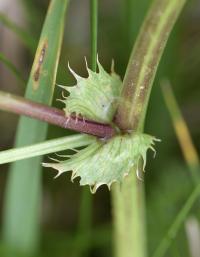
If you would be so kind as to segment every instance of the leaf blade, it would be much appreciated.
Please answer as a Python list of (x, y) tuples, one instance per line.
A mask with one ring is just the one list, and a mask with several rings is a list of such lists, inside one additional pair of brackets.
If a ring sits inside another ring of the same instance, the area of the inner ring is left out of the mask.
[[(15, 163), (11, 166), (11, 170), (6, 191), (4, 213), (4, 223), (3, 232), (4, 242), (10, 246), (28, 254), (31, 254), (37, 250), (39, 238), (39, 213), (41, 194), (41, 157), (37, 157)], [(59, 56), (61, 47), (61, 43), (64, 29), (64, 17), (68, 0), (60, 1), (52, 0), (49, 7), (43, 27), (39, 43), (26, 91), (25, 97), (43, 103), (50, 104), (52, 100)], [(43, 141), (45, 139), (47, 132), (47, 124), (36, 121), (25, 117), (21, 117), (18, 127), (15, 146), (19, 147), (23, 145), (27, 145)]]
[(85, 146), (91, 143), (95, 140), (94, 137), (86, 135), (78, 134), (79, 135), (75, 135), (64, 137), (60, 137), (62, 138), (48, 140), (44, 142), (23, 147), (16, 148), (8, 150), (2, 151), (0, 153), (0, 164), (3, 164), (11, 162), (18, 161), (23, 159), (30, 158), (43, 155), (57, 152), (62, 151), (67, 149), (65, 148), (75, 148)]

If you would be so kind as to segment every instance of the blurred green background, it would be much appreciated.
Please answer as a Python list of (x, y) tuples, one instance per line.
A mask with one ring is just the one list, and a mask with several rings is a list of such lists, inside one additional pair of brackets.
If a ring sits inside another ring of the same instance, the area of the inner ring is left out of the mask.
[[(186, 200), (193, 187), (193, 182), (179, 146), (167, 108), (164, 101), (160, 86), (160, 80), (167, 77), (172, 83), (174, 92), (189, 129), (198, 152), (200, 151), (200, 89), (199, 85), (200, 77), (200, 4), (198, 0), (188, 1), (175, 27), (166, 48), (155, 80), (148, 110), (145, 131), (163, 140), (156, 145), (157, 154), (155, 160), (149, 152), (145, 176), (147, 225), (148, 235), (148, 246), (150, 254), (154, 250)], [(80, 223), (82, 214), (80, 208), (82, 189), (78, 184), (78, 180), (71, 184), (69, 174), (65, 174), (54, 180), (55, 173), (51, 170), (43, 169), (42, 203), (39, 224), (41, 233), (39, 247), (34, 256), (74, 257), (79, 256), (112, 256), (112, 229), (110, 195), (106, 187), (100, 188), (92, 198), (91, 228), (90, 235), (85, 235), (81, 229)], [(99, 59), (108, 72), (111, 66), (111, 60), (114, 59), (116, 72), (123, 78), (129, 55), (143, 19), (151, 0), (100, 0), (99, 5), (98, 46)], [(87, 76), (84, 57), (90, 60), (90, 30), (89, 1), (72, 0), (69, 4), (65, 24), (65, 32), (61, 55), (56, 82), (65, 85), (73, 85), (75, 82), (67, 67), (67, 62), (80, 75)], [(36, 49), (49, 1), (45, 0), (0, 0), (0, 12), (29, 33), (31, 43)], [(179, 257), (179, 256), (194, 257), (200, 256), (200, 227), (198, 221), (200, 217), (199, 202), (197, 202), (193, 208), (192, 212), (174, 241), (166, 256)], [(17, 35), (0, 20), (0, 50), (18, 69), (23, 74), (23, 78), (27, 81), (33, 60), (34, 54), (22, 42)], [(13, 144), (18, 118), (14, 115), (0, 111), (0, 150), (11, 148)], [(11, 73), (4, 64), (0, 62), (0, 89), (9, 92), (20, 95), (24, 95), (24, 84)], [(2, 214), (4, 195), (8, 170), (8, 165), (1, 165), (0, 170), (0, 205)], [(48, 138), (54, 138), (73, 133), (60, 128), (49, 125)], [(53, 105), (62, 108), (62, 104), (55, 100), (61, 97), (61, 90), (56, 86)], [(2, 239), (0, 252), (0, 256), (4, 257), (4, 244)], [(193, 235), (189, 234), (192, 229)]]

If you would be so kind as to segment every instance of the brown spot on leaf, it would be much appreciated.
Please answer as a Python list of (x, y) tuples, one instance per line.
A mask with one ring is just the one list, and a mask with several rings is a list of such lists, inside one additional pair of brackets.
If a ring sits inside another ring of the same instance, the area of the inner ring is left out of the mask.
[(34, 82), (33, 84), (33, 88), (35, 91), (38, 87), (38, 82), (40, 78), (42, 66), (43, 65), (46, 52), (48, 44), (47, 45), (47, 40), (45, 40), (42, 45), (40, 52), (39, 50), (39, 55), (36, 56), (36, 59), (34, 64), (35, 70), (34, 68), (33, 78)]

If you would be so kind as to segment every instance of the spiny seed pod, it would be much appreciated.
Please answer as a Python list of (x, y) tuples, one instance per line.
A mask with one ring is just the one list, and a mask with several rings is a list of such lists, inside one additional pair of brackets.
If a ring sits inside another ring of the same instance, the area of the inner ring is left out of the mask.
[[(125, 176), (127, 176), (132, 168), (136, 168), (136, 173), (138, 176), (140, 168), (143, 172), (146, 164), (146, 154), (148, 149), (155, 151), (153, 147), (156, 138), (146, 134), (134, 134), (128, 133), (123, 135), (118, 135), (108, 140), (104, 140), (96, 139), (96, 141), (85, 148), (80, 150), (76, 150), (76, 153), (69, 156), (61, 156), (67, 159), (63, 161), (53, 159), (57, 163), (44, 163), (43, 166), (55, 168), (58, 172), (56, 177), (65, 172), (72, 171), (71, 181), (80, 176), (80, 185), (89, 185), (92, 193), (95, 193), (98, 188), (102, 185), (107, 185), (109, 190), (113, 182), (117, 182), (121, 183)], [(106, 72), (98, 61), (98, 73), (91, 71), (87, 66), (88, 74), (89, 74), (88, 78), (82, 78), (70, 69), (77, 81), (76, 86), (70, 87), (60, 86), (70, 92), (69, 96), (62, 101), (65, 105), (65, 112), (68, 117), (72, 113), (80, 115), (84, 118), (93, 120), (98, 122), (111, 123), (113, 119), (120, 97), (122, 89), (122, 83), (118, 76), (113, 71), (110, 75)], [(143, 162), (143, 166), (139, 165), (141, 159)]]
[(132, 168), (136, 168), (137, 172), (140, 168), (139, 163), (142, 158), (143, 164), (142, 168), (143, 172), (146, 164), (146, 153), (149, 148), (155, 151), (153, 147), (155, 139), (154, 137), (144, 134), (127, 134), (122, 136), (120, 135), (113, 138), (105, 142), (98, 140), (87, 147), (70, 156), (66, 156), (67, 160), (63, 161), (59, 161), (56, 163), (44, 163), (43, 165), (46, 167), (51, 167), (59, 171), (56, 177), (65, 172), (72, 171), (71, 181), (73, 181), (75, 177), (80, 177), (80, 185), (89, 185), (92, 193), (95, 193), (98, 188), (102, 185), (107, 185), (109, 190), (113, 182), (117, 182), (121, 183), (124, 177), (127, 176)]
[(111, 74), (108, 74), (103, 68), (101, 64), (97, 60), (98, 68), (99, 72), (97, 73), (89, 69), (86, 61), (86, 66), (88, 73), (88, 78), (83, 78), (78, 75), (69, 67), (70, 71), (74, 76), (77, 82), (76, 86), (59, 86), (61, 87), (69, 92), (69, 96), (62, 100), (61, 100), (65, 105), (64, 110), (67, 116), (72, 113), (76, 113), (76, 115), (80, 115), (85, 118), (99, 122), (106, 123), (110, 123), (112, 120), (116, 110), (118, 101), (121, 94), (122, 86), (122, 82), (117, 74), (112, 70)]

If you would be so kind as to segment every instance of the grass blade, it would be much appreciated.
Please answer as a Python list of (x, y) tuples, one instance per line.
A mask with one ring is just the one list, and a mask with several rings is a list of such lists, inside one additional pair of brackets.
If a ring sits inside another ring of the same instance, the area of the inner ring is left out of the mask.
[[(4, 210), (3, 235), (4, 240), (10, 248), (14, 248), (28, 255), (37, 251), (39, 239), (39, 215), (41, 195), (41, 157), (38, 157), (27, 160), (17, 162), (12, 165), (10, 174), (6, 190), (5, 206)], [(39, 43), (29, 79), (25, 96), (32, 100), (47, 104), (50, 104), (52, 100), (58, 63), (64, 27), (64, 17), (67, 4), (67, 0), (60, 1), (52, 0), (44, 23)], [(21, 117), (18, 127), (15, 146), (18, 147), (26, 145), (31, 145), (44, 140), (47, 133), (47, 124), (25, 117)]]
[(78, 134), (79, 135), (74, 135), (60, 138), (56, 139), (48, 140), (44, 142), (27, 146), (8, 150), (2, 151), (0, 153), (0, 164), (3, 164), (11, 162), (17, 161), (28, 158), (39, 156), (46, 154), (54, 153), (65, 150), (67, 149), (80, 147), (85, 146), (95, 141), (95, 138), (91, 136)]
[[(80, 203), (80, 209), (79, 222), (78, 227), (77, 236), (81, 233), (85, 234), (87, 241), (91, 241), (92, 221), (92, 195), (88, 187), (84, 187), (82, 190), (81, 198)], [(97, 64), (97, 41), (98, 19), (98, 0), (90, 0), (90, 28), (91, 50), (91, 69), (96, 72)], [(87, 248), (82, 248), (80, 247), (77, 251), (76, 255), (78, 256), (82, 256), (83, 254), (88, 257), (89, 253), (89, 249)]]
[(96, 71), (97, 65), (97, 40), (98, 22), (98, 0), (90, 0), (90, 26), (91, 26), (90, 30), (91, 36), (90, 34), (91, 40), (91, 69), (94, 71)]

